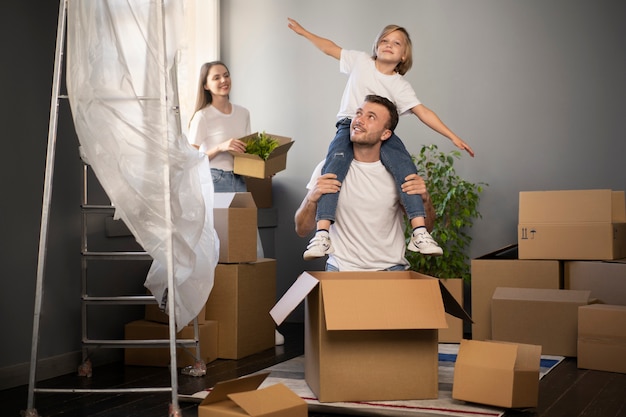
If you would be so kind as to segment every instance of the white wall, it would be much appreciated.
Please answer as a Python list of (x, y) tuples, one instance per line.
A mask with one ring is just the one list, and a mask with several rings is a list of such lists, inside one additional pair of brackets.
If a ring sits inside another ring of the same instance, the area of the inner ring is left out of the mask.
[[(316, 50), (310, 43), (287, 28), (287, 16), (295, 18), (306, 28), (347, 48), (369, 51), (376, 34), (388, 23), (406, 26), (414, 42), (414, 66), (407, 76), (421, 100), (476, 151), (475, 159), (465, 155), (457, 163), (457, 172), (469, 180), (489, 183), (479, 204), (483, 217), (472, 229), (473, 242), (469, 254), (473, 258), (516, 241), (518, 192), (525, 190), (603, 188), (626, 189), (623, 161), (626, 150), (621, 120), (626, 108), (626, 27), (621, 23), (626, 13), (626, 3), (606, 0), (475, 0), (469, 1), (447, 0), (319, 0), (309, 2), (292, 0), (222, 0), (222, 57), (230, 67), (233, 80), (232, 100), (251, 109), (253, 129), (294, 137), (295, 143), (289, 155), (287, 170), (275, 176), (275, 201), (279, 211), (276, 256), (279, 262), (279, 296), (302, 270), (320, 268), (321, 264), (300, 261), (308, 239), (298, 239), (293, 229), (293, 215), (305, 192), (304, 188), (313, 167), (323, 156), (334, 133), (333, 122), (346, 78), (338, 70), (338, 62)], [(397, 132), (414, 154), (422, 144), (434, 143), (445, 151), (454, 149), (450, 142), (426, 128), (413, 115), (402, 118)]]

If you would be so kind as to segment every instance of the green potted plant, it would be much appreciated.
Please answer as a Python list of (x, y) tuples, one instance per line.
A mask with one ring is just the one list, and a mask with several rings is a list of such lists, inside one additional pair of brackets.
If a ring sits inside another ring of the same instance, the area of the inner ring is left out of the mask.
[[(474, 220), (482, 217), (478, 209), (480, 194), (488, 184), (482, 182), (474, 183), (465, 180), (458, 175), (454, 168), (454, 159), (459, 159), (461, 155), (460, 151), (454, 150), (446, 154), (438, 149), (435, 144), (422, 146), (419, 157), (414, 159), (420, 175), (425, 179), (432, 203), (437, 214), (431, 234), (443, 249), (443, 255), (438, 257), (425, 256), (418, 253), (407, 251), (406, 256), (410, 263), (410, 269), (425, 274), (439, 278), (461, 278), (469, 284), (471, 277), (469, 259), (467, 251), (472, 239), (467, 230), (472, 227)], [(408, 241), (411, 231), (407, 221), (406, 236)]]

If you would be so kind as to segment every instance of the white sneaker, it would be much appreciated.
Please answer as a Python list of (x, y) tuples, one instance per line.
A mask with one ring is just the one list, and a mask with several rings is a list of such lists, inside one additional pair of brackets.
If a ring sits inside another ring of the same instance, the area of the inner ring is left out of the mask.
[(326, 255), (334, 252), (330, 239), (328, 231), (318, 231), (315, 235), (310, 241), (305, 252), (304, 251), (303, 258), (305, 260), (310, 260), (322, 257)]
[(438, 244), (432, 237), (425, 228), (420, 228), (413, 232), (407, 248), (411, 251), (416, 252), (426, 255), (439, 256), (443, 254), (443, 250)]

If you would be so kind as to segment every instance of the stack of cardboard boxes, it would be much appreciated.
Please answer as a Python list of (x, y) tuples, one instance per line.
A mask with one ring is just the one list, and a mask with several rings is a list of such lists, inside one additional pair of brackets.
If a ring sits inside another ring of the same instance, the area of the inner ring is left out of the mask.
[(474, 322), (471, 335), (474, 340), (496, 340), (541, 345), (543, 354), (578, 357), (578, 367), (620, 372), (625, 372), (623, 357), (626, 353), (626, 346), (623, 341), (626, 333), (626, 258), (626, 213), (624, 191), (599, 190), (576, 190), (521, 192), (519, 202), (518, 243), (472, 261), (472, 315)]
[[(218, 358), (229, 359), (238, 359), (272, 347), (275, 343), (275, 326), (269, 312), (276, 300), (276, 260), (267, 258), (257, 259), (258, 234), (257, 229), (257, 208), (250, 193), (215, 193), (214, 222), (220, 245), (218, 262), (214, 275), (214, 285), (204, 309), (198, 317), (201, 360), (208, 363)], [(150, 305), (146, 307), (145, 319), (126, 324), (125, 339), (168, 339), (168, 316), (155, 305)], [(126, 348), (125, 353), (125, 363), (130, 365), (165, 366), (169, 365), (169, 350), (165, 348)], [(183, 367), (195, 364), (194, 352), (179, 347), (177, 357), (177, 365)], [(181, 339), (193, 339), (195, 334), (191, 323), (176, 336)]]

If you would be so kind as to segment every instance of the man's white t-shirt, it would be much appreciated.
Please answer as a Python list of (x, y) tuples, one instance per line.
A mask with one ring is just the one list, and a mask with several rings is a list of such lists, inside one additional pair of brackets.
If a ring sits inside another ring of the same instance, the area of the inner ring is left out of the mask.
[(400, 115), (407, 114), (414, 107), (421, 104), (411, 84), (401, 75), (397, 73), (390, 75), (383, 74), (376, 69), (374, 60), (365, 52), (342, 49), (340, 57), (340, 72), (348, 74), (348, 80), (345, 87), (337, 117), (341, 119), (345, 117), (354, 118), (357, 108), (362, 105), (366, 95), (374, 94), (385, 97), (395, 104)]
[[(410, 265), (405, 257), (404, 216), (393, 178), (381, 162), (366, 163), (353, 160), (340, 191), (335, 220), (329, 231), (334, 251), (328, 258), (328, 263), (343, 271), (383, 270), (398, 265)], [(308, 190), (314, 188), (318, 177), (321, 176), (323, 160), (315, 169), (307, 186)]]
[[(210, 149), (232, 138), (238, 139), (250, 134), (250, 118), (249, 111), (244, 107), (233, 104), (231, 114), (226, 114), (221, 112), (212, 106), (207, 106), (195, 113), (191, 121), (190, 126), (188, 139), (191, 144), (198, 145), (201, 152), (205, 152)], [(228, 171), (233, 171), (234, 167), (234, 158), (229, 152), (219, 152), (210, 162), (211, 168), (216, 168)]]

